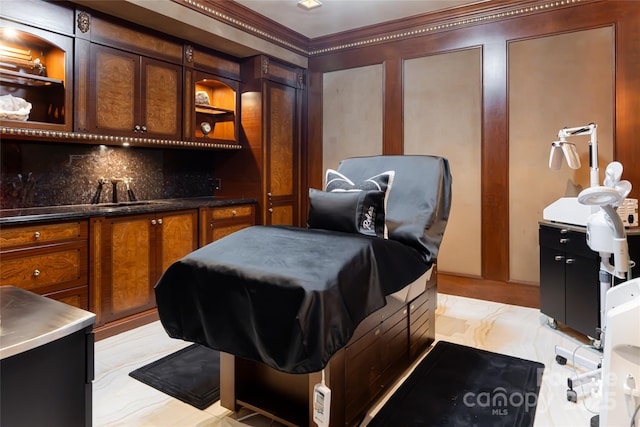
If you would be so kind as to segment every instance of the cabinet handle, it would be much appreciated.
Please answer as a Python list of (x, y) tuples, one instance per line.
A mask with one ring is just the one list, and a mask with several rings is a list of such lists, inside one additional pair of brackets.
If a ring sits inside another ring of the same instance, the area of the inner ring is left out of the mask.
[(152, 219), (151, 222), (152, 225), (156, 225), (156, 222), (158, 222), (154, 219)]
[(34, 233), (34, 237), (36, 240), (40, 238), (41, 234), (39, 231), (37, 231)]
[(575, 261), (575, 259), (567, 258), (569, 259), (566, 259), (565, 263), (568, 264), (573, 264)]
[(569, 239), (565, 238), (561, 239), (558, 241), (563, 244), (568, 243), (569, 241)]
[(36, 269), (35, 269), (33, 273), (34, 278), (35, 277), (37, 277), (41, 274), (40, 270)]
[(161, 218), (159, 219), (157, 220), (159, 221), (157, 221), (159, 225), (162, 225), (163, 221), (163, 219)]
[(143, 125), (142, 127), (141, 125), (141, 129), (140, 127), (142, 133), (146, 133), (147, 131), (147, 127)]
[(209, 225), (210, 229), (213, 230), (214, 229), (214, 225), (212, 221)]
[(564, 260), (564, 256), (558, 255), (557, 255), (554, 257), (555, 261), (560, 261)]
[(232, 216), (236, 216), (237, 215), (237, 211), (236, 210), (232, 210)]
[(135, 125), (133, 130), (134, 130), (135, 133), (139, 133), (141, 130), (141, 129), (140, 125)]
[(271, 214), (273, 212), (273, 208), (269, 208), (268, 210)]
[(379, 328), (375, 330), (374, 335), (376, 336), (380, 334), (381, 330)]
[(270, 199), (272, 197), (272, 193), (270, 192), (267, 193), (267, 194)]
[(560, 232), (562, 234), (567, 234), (569, 230), (567, 229), (561, 229)]

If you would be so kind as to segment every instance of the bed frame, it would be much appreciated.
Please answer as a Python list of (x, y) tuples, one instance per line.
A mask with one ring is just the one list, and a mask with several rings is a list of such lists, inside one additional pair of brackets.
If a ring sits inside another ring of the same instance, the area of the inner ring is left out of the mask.
[[(330, 421), (332, 427), (358, 425), (371, 407), (402, 375), (406, 370), (434, 341), (437, 280), (436, 264), (420, 278), (400, 291), (387, 297), (387, 305), (364, 319), (359, 325), (347, 345), (334, 354), (325, 369), (325, 382), (332, 391)], [(313, 419), (313, 388), (321, 379), (321, 373), (299, 374), (283, 373), (261, 363), (246, 360), (227, 353), (221, 353), (220, 365), (221, 377), (220, 401), (222, 406), (236, 412), (243, 406), (288, 426), (315, 426)]]

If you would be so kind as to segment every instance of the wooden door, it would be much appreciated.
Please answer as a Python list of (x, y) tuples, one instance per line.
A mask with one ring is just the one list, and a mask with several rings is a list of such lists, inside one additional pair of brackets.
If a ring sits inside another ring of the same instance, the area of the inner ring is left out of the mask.
[(264, 99), (266, 104), (265, 108), (266, 134), (265, 153), (266, 163), (265, 167), (266, 201), (265, 224), (297, 225), (298, 179), (298, 138), (297, 123), (299, 119), (297, 112), (297, 89), (289, 86), (271, 81), (265, 81)]
[(102, 296), (103, 320), (107, 322), (111, 321), (152, 308), (155, 303), (153, 292), (155, 241), (155, 229), (152, 223), (152, 218), (146, 214), (113, 218), (105, 222), (103, 249), (104, 261)]
[(182, 70), (180, 66), (148, 58), (142, 56), (141, 61), (141, 116), (140, 123), (142, 136), (151, 138), (156, 137), (169, 138), (179, 140), (182, 136)]
[(140, 126), (140, 120), (138, 108), (140, 97), (139, 91), (140, 71), (140, 57), (134, 54), (95, 44), (91, 44), (91, 63), (89, 97), (86, 103), (88, 112), (88, 132), (124, 136), (135, 136), (134, 130), (136, 126)]

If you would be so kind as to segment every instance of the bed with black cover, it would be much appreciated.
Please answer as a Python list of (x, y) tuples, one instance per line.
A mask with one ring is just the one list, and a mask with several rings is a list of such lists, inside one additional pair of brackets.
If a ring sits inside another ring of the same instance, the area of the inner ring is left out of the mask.
[[(311, 189), (308, 227), (256, 226), (241, 230), (195, 251), (170, 266), (157, 284), (155, 290), (161, 323), (171, 337), (199, 343), (222, 352), (221, 378), (222, 404), (233, 409), (243, 405), (261, 411), (286, 424), (307, 425), (309, 390), (321, 370), (328, 371), (328, 386), (335, 387), (331, 423), (349, 424), (362, 415), (362, 408), (349, 410), (349, 393), (342, 384), (349, 374), (336, 372), (345, 368), (344, 359), (338, 367), (332, 360), (345, 358), (345, 349), (368, 332), (367, 327), (377, 328), (389, 315), (400, 320), (392, 325), (396, 337), (410, 334), (409, 303), (425, 292), (427, 280), (435, 284), (434, 269), (439, 247), (448, 218), (451, 199), (451, 179), (447, 159), (433, 156), (398, 156), (353, 157), (342, 161), (337, 171), (327, 170), (325, 191)], [(255, 403), (253, 394), (277, 396), (273, 402)], [(398, 365), (408, 364), (410, 358), (407, 350)], [(286, 407), (303, 406), (293, 415)], [(361, 369), (353, 361), (348, 369)], [(409, 291), (417, 282), (419, 292)], [(277, 383), (288, 383), (282, 391)], [(373, 392), (367, 399), (378, 396), (379, 392)], [(431, 302), (429, 317), (435, 308)], [(402, 320), (403, 303), (406, 320)]]

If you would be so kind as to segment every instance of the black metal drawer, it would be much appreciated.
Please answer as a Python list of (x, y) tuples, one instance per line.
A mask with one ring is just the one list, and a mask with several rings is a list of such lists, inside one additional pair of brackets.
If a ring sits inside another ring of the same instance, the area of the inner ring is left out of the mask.
[(541, 225), (539, 229), (539, 243), (541, 247), (545, 247), (582, 256), (588, 258), (598, 259), (599, 254), (589, 248), (586, 242), (586, 232), (581, 232), (564, 228), (559, 228)]

